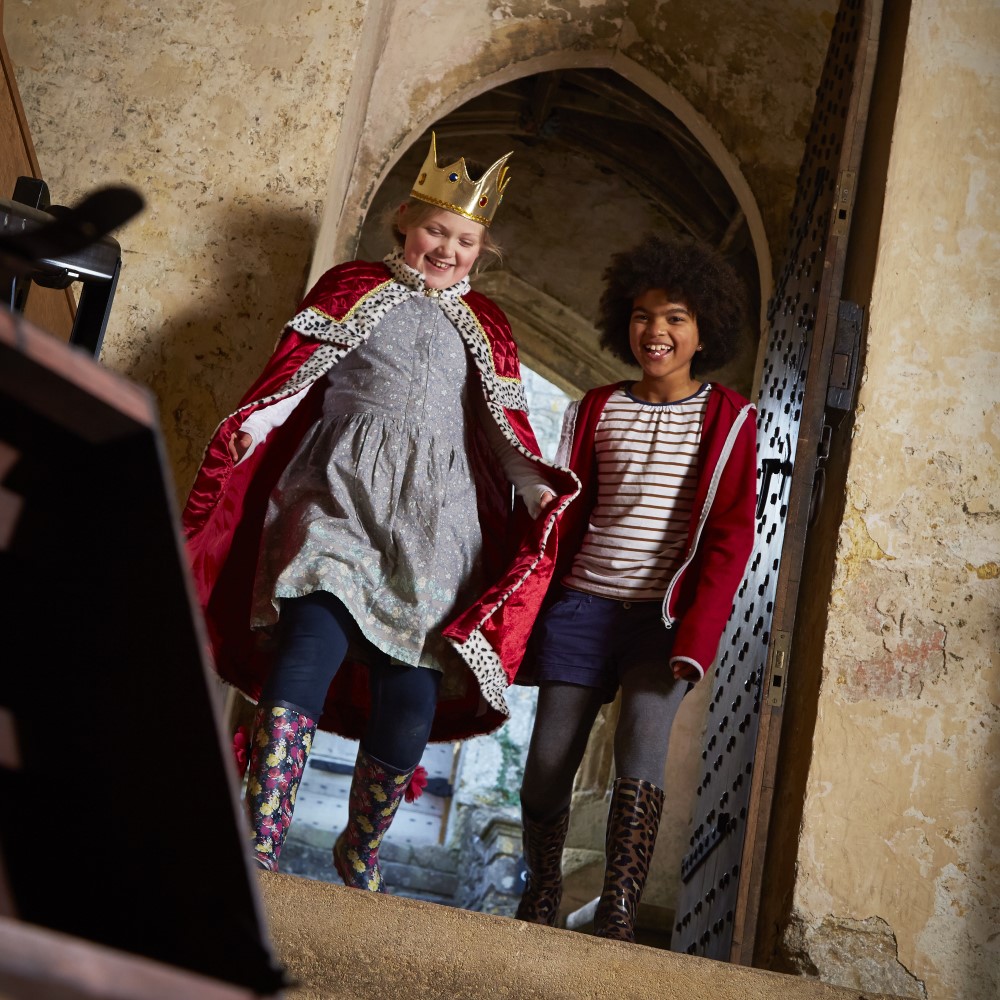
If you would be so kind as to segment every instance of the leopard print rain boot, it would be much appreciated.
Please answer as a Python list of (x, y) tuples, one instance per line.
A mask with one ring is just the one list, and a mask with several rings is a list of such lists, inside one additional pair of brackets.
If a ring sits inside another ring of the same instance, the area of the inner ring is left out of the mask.
[(617, 777), (613, 786), (606, 840), (606, 869), (603, 889), (595, 915), (594, 932), (597, 936), (630, 942), (635, 940), (634, 923), (639, 902), (648, 873), (658, 830), (664, 798), (664, 791), (649, 781)]
[(523, 851), (527, 868), (527, 882), (516, 912), (516, 919), (555, 927), (562, 895), (562, 853), (569, 825), (570, 811), (568, 807), (546, 822), (534, 822), (522, 811)]

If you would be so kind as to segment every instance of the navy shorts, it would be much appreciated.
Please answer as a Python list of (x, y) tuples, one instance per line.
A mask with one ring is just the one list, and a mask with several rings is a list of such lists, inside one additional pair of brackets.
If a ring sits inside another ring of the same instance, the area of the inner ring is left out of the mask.
[(614, 699), (624, 673), (635, 666), (655, 665), (668, 670), (674, 632), (662, 623), (662, 601), (624, 601), (605, 598), (562, 587), (561, 592), (552, 605), (540, 616), (532, 637), (533, 654), (539, 683), (560, 682), (595, 688), (602, 690), (605, 703)]

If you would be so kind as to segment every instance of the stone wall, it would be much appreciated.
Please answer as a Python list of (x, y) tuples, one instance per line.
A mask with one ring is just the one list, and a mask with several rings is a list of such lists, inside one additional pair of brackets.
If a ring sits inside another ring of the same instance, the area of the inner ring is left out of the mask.
[(396, 0), (386, 39), (385, 54), (373, 79), (368, 117), (358, 150), (355, 175), (336, 234), (323, 231), (319, 249), (322, 260), (346, 254), (381, 178), (426, 127), (476, 94), (520, 76), (550, 70), (606, 65), (645, 88), (652, 87), (713, 154), (735, 190), (748, 197), (747, 211), (763, 245), (783, 240), (803, 142), (811, 115), (813, 94), (836, 7), (834, 0), (760, 0), (751, 6), (738, 0), (714, 0), (709, 10), (697, 0), (647, 3), (624, 0), (492, 0), (458, 5), (447, 0)]

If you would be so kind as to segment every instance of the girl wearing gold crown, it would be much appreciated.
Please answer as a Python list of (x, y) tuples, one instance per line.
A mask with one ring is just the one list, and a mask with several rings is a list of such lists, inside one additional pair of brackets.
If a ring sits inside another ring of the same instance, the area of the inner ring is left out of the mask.
[(469, 272), (489, 240), (488, 228), (507, 185), (507, 153), (473, 182), (462, 159), (441, 169), (432, 134), (430, 151), (395, 224), (398, 246), (380, 263), (346, 262), (323, 275), (288, 323), (264, 372), (212, 437), (183, 514), (189, 552), (219, 674), (257, 703), (247, 786), (255, 858), (262, 868), (275, 871), (316, 726), (361, 740), (349, 800), (349, 822), (332, 849), (335, 867), (347, 885), (385, 892), (378, 864), (378, 848), (409, 786), (428, 740), (448, 741), (492, 731), (508, 716), (503, 692), (514, 676), (551, 573), (556, 514), (577, 491), (576, 477), (541, 460), (527, 417), (517, 353), (506, 318), (493, 302), (470, 289)]

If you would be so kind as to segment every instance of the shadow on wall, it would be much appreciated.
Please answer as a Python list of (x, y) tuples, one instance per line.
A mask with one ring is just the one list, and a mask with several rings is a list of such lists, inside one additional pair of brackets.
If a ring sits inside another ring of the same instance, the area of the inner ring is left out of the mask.
[[(211, 433), (223, 417), (230, 413), (264, 366), (283, 327), (306, 292), (305, 283), (316, 237), (315, 225), (299, 216), (250, 210), (226, 215), (225, 226), (205, 262), (205, 282), (194, 281), (188, 293), (171, 287), (163, 298), (183, 305), (161, 320), (157, 314), (155, 297), (143, 298), (130, 308), (129, 326), (133, 342), (113, 345), (121, 356), (116, 368), (151, 389), (158, 399), (162, 429), (173, 472), (179, 502), (183, 502)], [(173, 279), (169, 271), (164, 272), (165, 285)]]

